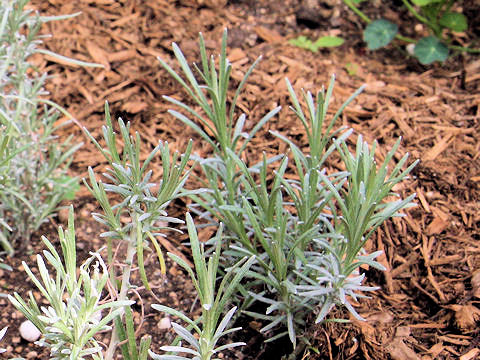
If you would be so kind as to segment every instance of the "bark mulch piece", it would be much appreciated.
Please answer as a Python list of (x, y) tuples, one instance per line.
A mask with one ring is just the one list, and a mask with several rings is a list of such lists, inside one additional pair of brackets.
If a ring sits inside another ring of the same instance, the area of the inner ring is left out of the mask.
[[(47, 24), (42, 31), (55, 35), (44, 43), (48, 49), (63, 55), (104, 65), (103, 69), (79, 67), (40, 55), (34, 59), (36, 65), (54, 75), (47, 87), (52, 99), (73, 114), (77, 120), (62, 129), (61, 136), (72, 134), (85, 144), (75, 156), (72, 172), (83, 178), (89, 165), (100, 173), (106, 163), (81, 131), (83, 125), (99, 140), (104, 120), (104, 103), (108, 100), (113, 117), (130, 121), (145, 141), (145, 156), (161, 139), (180, 151), (184, 150), (187, 138), (193, 138), (196, 153), (204, 154), (208, 148), (193, 132), (167, 113), (172, 106), (162, 99), (163, 94), (191, 103), (178, 84), (173, 81), (155, 58), (160, 57), (177, 70), (170, 43), (177, 42), (190, 63), (199, 60), (197, 36), (202, 31), (209, 51), (218, 51), (222, 30), (229, 28), (229, 58), (234, 67), (232, 77), (238, 83), (250, 65), (262, 54), (263, 59), (251, 76), (238, 107), (247, 114), (247, 129), (251, 129), (262, 116), (280, 104), (284, 109), (259, 132), (248, 154), (249, 161), (256, 162), (263, 151), (269, 154), (285, 153), (288, 149), (267, 131), (274, 130), (291, 137), (301, 146), (306, 144), (301, 125), (288, 110), (289, 101), (284, 78), (289, 78), (294, 88), (317, 92), (336, 73), (336, 84), (329, 114), (333, 114), (360, 85), (366, 84), (367, 88), (344, 112), (339, 124), (352, 127), (368, 141), (378, 140), (377, 156), (380, 162), (399, 136), (403, 137), (397, 159), (407, 152), (420, 161), (410, 179), (394, 189), (404, 196), (416, 192), (418, 206), (408, 211), (405, 217), (387, 222), (367, 244), (367, 251), (384, 250), (381, 262), (388, 270), (383, 272), (365, 268), (369, 284), (382, 287), (371, 298), (361, 301), (355, 308), (367, 321), (352, 320), (349, 324), (329, 324), (313, 327), (314, 340), (304, 359), (473, 359), (480, 354), (480, 340), (477, 322), (480, 317), (480, 143), (477, 135), (480, 130), (480, 59), (472, 57), (454, 57), (442, 66), (423, 67), (392, 49), (370, 54), (361, 42), (358, 20), (339, 2), (329, 2), (319, 11), (326, 20), (314, 23), (306, 17), (305, 2), (294, 0), (283, 1), (215, 0), (147, 1), (124, 0), (34, 1), (31, 6), (47, 15), (83, 12), (75, 19)], [(155, 259), (146, 260), (157, 296), (164, 303), (189, 312), (194, 300), (193, 288), (181, 270), (172, 264), (165, 280), (159, 276)], [(10, 328), (4, 341), (8, 357), (49, 358), (45, 350), (20, 339), (17, 328), (23, 317), (4, 299), (0, 299), (3, 317), (1, 326), (9, 324)], [(78, 217), (78, 239), (84, 255), (101, 245), (98, 235), (101, 231), (89, 215), (97, 206), (83, 187), (75, 204)], [(33, 264), (33, 255), (43, 248), (38, 240), (30, 254), (21, 254), (7, 261), (16, 271), (0, 273), (0, 281), (5, 293), (20, 292), (24, 294), (32, 287), (20, 265), (21, 259)], [(340, 35), (348, 39), (344, 46), (315, 54), (289, 45), (287, 40), (302, 34), (316, 38), (322, 35)], [(143, 297), (145, 320), (141, 333), (152, 333), (155, 352), (172, 339), (172, 332), (156, 327), (163, 315), (151, 310), (149, 304), (158, 301), (147, 296)], [(248, 348), (229, 356), (248, 359), (278, 358), (251, 344), (252, 352)], [(185, 237), (170, 237), (166, 243), (174, 251), (189, 253), (181, 244)], [(254, 322), (246, 322), (246, 336), (260, 340)], [(185, 204), (175, 203), (171, 215), (184, 218)], [(52, 226), (44, 230), (52, 241), (56, 236)], [(162, 173), (158, 162), (152, 165), (157, 177)], [(335, 316), (348, 317), (346, 312), (339, 311)]]

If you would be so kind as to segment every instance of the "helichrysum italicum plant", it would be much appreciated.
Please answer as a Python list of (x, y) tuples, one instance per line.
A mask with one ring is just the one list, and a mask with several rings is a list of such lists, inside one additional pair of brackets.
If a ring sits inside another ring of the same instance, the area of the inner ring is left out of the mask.
[[(209, 258), (204, 250), (204, 245), (199, 242), (194, 223), (189, 213), (187, 213), (186, 220), (195, 268), (193, 271), (181, 258), (168, 252), (170, 257), (187, 271), (191, 278), (198, 294), (201, 307), (201, 316), (194, 321), (175, 309), (159, 304), (151, 305), (155, 309), (176, 316), (188, 324), (187, 328), (173, 322), (172, 326), (178, 337), (172, 346), (162, 346), (161, 349), (173, 354), (158, 355), (150, 351), (151, 358), (161, 360), (178, 360), (185, 359), (204, 360), (217, 359), (215, 356), (224, 350), (244, 345), (244, 342), (238, 342), (217, 346), (218, 341), (225, 336), (241, 328), (227, 328), (237, 308), (233, 305), (221, 320), (225, 307), (231, 302), (231, 297), (239, 283), (255, 260), (255, 256), (244, 258), (228, 269), (217, 286), (218, 269), (221, 253), (222, 232), (223, 226), (220, 227), (214, 240), (215, 249)], [(180, 353), (190, 354), (187, 356), (173, 355)], [(184, 340), (185, 346), (180, 342)]]
[[(193, 142), (189, 141), (185, 154), (170, 152), (168, 143), (159, 142), (142, 164), (140, 160), (141, 139), (137, 131), (133, 137), (130, 133), (130, 123), (125, 124), (122, 119), (118, 120), (121, 141), (123, 145), (122, 152), (117, 149), (118, 141), (110, 116), (108, 104), (105, 105), (106, 124), (102, 129), (106, 147), (102, 146), (87, 132), (93, 142), (108, 162), (110, 166), (104, 176), (107, 182), (97, 181), (93, 170), (89, 167), (89, 182), (84, 182), (102, 207), (103, 214), (97, 213), (92, 214), (96, 220), (107, 227), (107, 231), (100, 235), (107, 239), (108, 259), (110, 266), (110, 275), (114, 298), (123, 301), (129, 298), (130, 280), (135, 254), (137, 260), (140, 276), (146, 289), (150, 289), (144, 265), (144, 249), (149, 249), (149, 245), (153, 246), (157, 252), (162, 272), (165, 273), (165, 266), (163, 256), (156, 238), (163, 235), (167, 223), (182, 223), (181, 220), (168, 216), (166, 208), (176, 197), (189, 195), (183, 188), (190, 172), (187, 167)], [(149, 338), (144, 338), (138, 350), (135, 344), (135, 333), (128, 330), (133, 328), (130, 308), (125, 306), (125, 324), (123, 324), (121, 316), (116, 319), (114, 332), (105, 359), (112, 359), (119, 343), (128, 340), (128, 345), (121, 348), (124, 359), (146, 359)], [(114, 265), (113, 251), (113, 239), (118, 239), (126, 245), (125, 261), (120, 273)], [(161, 157), (163, 172), (160, 182), (156, 184), (151, 182), (153, 172), (147, 167), (156, 155)], [(107, 193), (116, 194), (121, 200), (115, 203), (108, 197)], [(129, 220), (122, 224), (122, 217)], [(121, 276), (121, 280), (117, 282), (117, 276)]]
[[(190, 106), (168, 97), (166, 99), (184, 110), (201, 124), (176, 111), (169, 112), (194, 130), (212, 146), (213, 157), (198, 160), (205, 175), (205, 192), (192, 196), (195, 203), (191, 210), (215, 224), (225, 223), (223, 268), (227, 268), (241, 257), (254, 256), (256, 261), (246, 275), (254, 280), (240, 286), (244, 307), (254, 300), (265, 303), (266, 314), (243, 311), (268, 322), (261, 332), (275, 331), (269, 341), (287, 334), (295, 348), (298, 337), (304, 334), (308, 313), (317, 312), (316, 322), (324, 321), (334, 304), (345, 306), (355, 317), (360, 318), (350, 301), (363, 296), (362, 292), (370, 291), (376, 288), (363, 285), (364, 276), (357, 271), (361, 265), (366, 263), (378, 269), (384, 268), (374, 260), (380, 253), (366, 254), (363, 249), (366, 241), (379, 225), (403, 209), (412, 205), (413, 195), (395, 202), (382, 202), (389, 195), (394, 185), (406, 178), (414, 164), (403, 170), (408, 154), (388, 174), (387, 167), (400, 143), (390, 151), (385, 161), (378, 169), (373, 156), (375, 144), (372, 149), (359, 138), (355, 154), (350, 153), (347, 142), (352, 130), (334, 128), (335, 120), (362, 89), (353, 94), (326, 124), (326, 116), (334, 82), (333, 76), (328, 91), (322, 90), (315, 98), (309, 93), (302, 94), (308, 110), (305, 114), (292, 86), (287, 82), (294, 112), (301, 121), (307, 134), (309, 151), (305, 152), (284, 135), (273, 133), (289, 144), (293, 160), (293, 169), (299, 180), (292, 180), (285, 176), (290, 160), (285, 154), (268, 159), (265, 155), (259, 164), (248, 164), (243, 153), (253, 135), (281, 109), (273, 109), (248, 133), (244, 128), (246, 115), (235, 116), (236, 104), (243, 86), (256, 63), (248, 70), (231, 102), (227, 100), (231, 67), (226, 55), (226, 34), (225, 30), (217, 71), (215, 58), (208, 59), (202, 35), (200, 39), (201, 66), (191, 68), (178, 46), (173, 43), (173, 50), (183, 73), (183, 78), (161, 59), (161, 63), (203, 110), (203, 114), (196, 111)], [(333, 152), (339, 153), (346, 169), (336, 173), (327, 173), (325, 163)], [(274, 173), (270, 172), (269, 167), (276, 159), (280, 161)]]
[[(11, 160), (7, 173), (9, 184), (0, 184), (0, 216), (14, 231), (4, 231), (2, 244), (7, 253), (12, 253), (15, 248), (11, 245), (18, 240), (28, 242), (32, 233), (37, 230), (57, 209), (60, 202), (65, 199), (73, 199), (75, 190), (78, 186), (77, 180), (68, 176), (67, 171), (73, 154), (81, 144), (72, 144), (72, 137), (60, 143), (55, 133), (59, 127), (54, 123), (59, 119), (60, 111), (66, 112), (58, 106), (45, 98), (46, 93), (43, 88), (47, 75), (38, 72), (28, 59), (34, 54), (39, 53), (60, 56), (37, 47), (41, 44), (41, 37), (38, 33), (42, 24), (49, 21), (65, 19), (79, 14), (54, 17), (44, 17), (24, 8), (29, 0), (11, 0), (0, 2), (0, 124), (10, 128), (9, 152), (17, 154)], [(90, 65), (74, 60), (69, 60), (84, 65)]]
[[(44, 236), (42, 239), (48, 250), (43, 251), (43, 255), (55, 271), (55, 277), (51, 276), (44, 259), (41, 255), (37, 255), (37, 264), (40, 274), (40, 278), (33, 274), (28, 265), (23, 261), (23, 265), (29, 277), (47, 301), (49, 305), (39, 307), (31, 291), (27, 301), (23, 300), (19, 294), (9, 295), (9, 299), (15, 307), (25, 315), (42, 333), (42, 337), (36, 344), (50, 348), (51, 359), (83, 359), (88, 358), (103, 359), (103, 348), (95, 339), (94, 335), (101, 331), (108, 330), (113, 319), (123, 311), (123, 306), (131, 305), (134, 301), (112, 301), (100, 304), (103, 291), (108, 279), (108, 269), (99, 253), (93, 253), (80, 267), (79, 275), (77, 275), (76, 247), (73, 210), (71, 206), (68, 223), (68, 228), (65, 232), (60, 226), (58, 232), (63, 255), (63, 261), (51, 243)], [(113, 310), (101, 317), (102, 311)]]

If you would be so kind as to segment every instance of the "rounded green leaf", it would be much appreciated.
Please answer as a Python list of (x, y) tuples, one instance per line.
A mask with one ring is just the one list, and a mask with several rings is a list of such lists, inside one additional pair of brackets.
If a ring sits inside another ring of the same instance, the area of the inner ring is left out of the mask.
[(416, 45), (414, 50), (414, 54), (422, 64), (430, 64), (436, 61), (443, 61), (447, 59), (448, 55), (448, 49), (446, 45), (441, 42), (434, 36), (431, 36), (420, 39)]
[(398, 26), (390, 21), (383, 19), (378, 20), (374, 21), (367, 26), (364, 31), (363, 36), (364, 41), (367, 42), (368, 47), (370, 50), (374, 50), (378, 49), (387, 45), (392, 41), (396, 34), (398, 30)]
[(336, 47), (340, 46), (344, 43), (344, 39), (340, 37), (332, 36), (323, 36), (318, 39), (314, 44), (317, 48), (330, 47)]
[(439, 24), (444, 27), (448, 28), (456, 32), (463, 32), (467, 30), (468, 26), (467, 22), (467, 18), (462, 14), (457, 12), (448, 12), (443, 14), (439, 21)]

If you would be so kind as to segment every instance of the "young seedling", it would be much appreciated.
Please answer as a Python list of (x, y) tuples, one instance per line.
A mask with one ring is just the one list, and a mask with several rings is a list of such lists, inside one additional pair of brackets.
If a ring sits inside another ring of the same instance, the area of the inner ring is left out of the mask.
[[(112, 297), (121, 301), (126, 301), (131, 287), (130, 280), (135, 258), (136, 257), (142, 282), (146, 289), (150, 289), (144, 265), (144, 250), (152, 243), (158, 255), (162, 271), (166, 272), (163, 256), (156, 236), (163, 236), (162, 232), (167, 229), (175, 230), (164, 225), (168, 223), (182, 223), (182, 221), (167, 215), (166, 208), (174, 198), (190, 194), (183, 189), (190, 171), (185, 171), (190, 157), (193, 142), (189, 142), (185, 154), (181, 155), (177, 152), (171, 154), (167, 143), (159, 142), (142, 164), (140, 158), (141, 139), (137, 131), (134, 136), (130, 136), (130, 124), (119, 119), (120, 137), (123, 144), (123, 151), (116, 149), (119, 142), (113, 128), (108, 103), (105, 107), (106, 124), (102, 129), (106, 147), (102, 147), (85, 128), (85, 131), (92, 141), (108, 162), (110, 166), (104, 176), (110, 183), (98, 182), (93, 171), (89, 168), (89, 183), (84, 180), (85, 184), (100, 204), (104, 214), (92, 213), (95, 220), (107, 227), (107, 231), (99, 235), (107, 240), (108, 262), (110, 266), (110, 279), (112, 287)], [(120, 342), (128, 339), (128, 346), (122, 346), (122, 352), (125, 359), (146, 359), (149, 339), (145, 338), (137, 350), (130, 308), (125, 307), (125, 324), (122, 325), (123, 314), (116, 319), (112, 336), (106, 356), (106, 360), (113, 359), (116, 348)], [(114, 239), (119, 240), (126, 245), (125, 259), (120, 273), (115, 267), (113, 255)], [(162, 180), (158, 184), (150, 183), (153, 172), (147, 167), (156, 155), (160, 155), (163, 168)], [(116, 194), (122, 200), (114, 205), (106, 193)], [(122, 217), (129, 220), (122, 224)], [(119, 275), (121, 280), (117, 281)]]
[[(174, 254), (168, 253), (169, 257), (185, 269), (191, 278), (199, 297), (202, 315), (194, 321), (175, 309), (158, 304), (152, 304), (153, 308), (177, 317), (187, 323), (187, 328), (175, 323), (171, 324), (178, 337), (171, 346), (162, 346), (161, 350), (174, 353), (170, 355), (159, 355), (150, 351), (151, 358), (160, 360), (191, 359), (188, 357), (178, 356), (173, 354), (184, 353), (192, 355), (192, 359), (209, 360), (218, 355), (221, 351), (244, 345), (244, 342), (238, 342), (217, 346), (218, 341), (225, 336), (241, 328), (228, 329), (228, 325), (236, 310), (235, 305), (221, 318), (225, 308), (231, 301), (231, 297), (239, 283), (255, 260), (254, 256), (243, 259), (227, 270), (217, 287), (217, 275), (221, 253), (222, 233), (221, 225), (214, 240), (215, 250), (207, 260), (207, 255), (203, 248), (204, 245), (199, 242), (197, 232), (191, 215), (187, 212), (186, 220), (195, 268), (193, 271), (181, 258)], [(189, 347), (182, 346), (181, 340), (187, 343)]]
[[(108, 273), (107, 268), (99, 253), (93, 253), (80, 267), (79, 275), (77, 275), (76, 250), (73, 207), (70, 207), (68, 228), (65, 232), (60, 226), (58, 233), (64, 261), (47, 238), (41, 237), (48, 250), (43, 251), (44, 257), (37, 255), (37, 264), (40, 275), (39, 279), (25, 262), (21, 262), (29, 277), (48, 303), (48, 307), (43, 306), (39, 307), (35, 298), (30, 291), (28, 301), (23, 300), (18, 293), (8, 297), (12, 304), (30, 320), (41, 333), (42, 337), (36, 344), (50, 348), (51, 359), (76, 359), (80, 360), (91, 357), (95, 359), (102, 359), (102, 347), (94, 337), (98, 332), (110, 329), (109, 323), (123, 311), (123, 307), (131, 305), (133, 301), (124, 300), (120, 301), (111, 301), (100, 305), (103, 290), (108, 280)], [(44, 256), (55, 272), (55, 277), (51, 277), (45, 263)], [(106, 310), (110, 312), (102, 317), (97, 316)]]

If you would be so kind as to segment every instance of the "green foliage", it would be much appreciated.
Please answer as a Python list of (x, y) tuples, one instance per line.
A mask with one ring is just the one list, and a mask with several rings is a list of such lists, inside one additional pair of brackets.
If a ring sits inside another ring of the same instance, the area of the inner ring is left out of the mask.
[[(327, 90), (320, 91), (314, 99), (311, 93), (303, 93), (302, 100), (308, 106), (305, 113), (295, 92), (287, 80), (287, 85), (293, 105), (292, 109), (301, 122), (307, 135), (309, 152), (305, 153), (290, 139), (281, 134), (271, 133), (289, 144), (293, 163), (287, 156), (265, 157), (259, 164), (249, 164), (243, 154), (246, 144), (264, 123), (280, 110), (275, 109), (269, 113), (248, 133), (243, 130), (246, 114), (240, 114), (234, 123), (234, 110), (239, 94), (237, 90), (228, 113), (226, 98), (229, 82), (230, 65), (226, 56), (226, 35), (225, 31), (220, 55), (218, 77), (213, 56), (208, 63), (203, 38), (199, 38), (203, 69), (196, 68), (206, 85), (199, 85), (180, 49), (174, 44), (174, 51), (187, 82), (162, 60), (162, 64), (204, 110), (209, 122), (191, 107), (170, 98), (166, 98), (198, 119), (205, 130), (182, 114), (171, 111), (174, 116), (197, 131), (212, 147), (214, 157), (197, 159), (205, 175), (205, 191), (191, 196), (195, 203), (191, 207), (192, 211), (215, 226), (222, 222), (225, 226), (224, 251), (220, 266), (220, 275), (247, 255), (256, 261), (245, 275), (249, 280), (241, 283), (237, 297), (244, 313), (268, 322), (260, 331), (266, 334), (270, 341), (282, 336), (288, 336), (294, 347), (304, 334), (308, 314), (317, 309), (319, 322), (324, 320), (334, 305), (343, 305), (356, 317), (361, 319), (349, 301), (364, 296), (362, 292), (377, 289), (362, 285), (364, 278), (357, 270), (365, 262), (378, 269), (384, 268), (374, 260), (380, 253), (365, 254), (363, 248), (365, 242), (377, 226), (403, 209), (410, 206), (413, 195), (404, 200), (384, 203), (394, 184), (406, 177), (413, 166), (401, 171), (407, 157), (403, 158), (387, 178), (387, 166), (398, 146), (389, 154), (384, 164), (377, 170), (372, 150), (360, 139), (355, 154), (350, 153), (346, 142), (352, 131), (345, 129), (334, 129), (334, 124), (344, 109), (363, 89), (356, 91), (327, 123), (326, 119), (329, 102), (333, 92), (333, 78)], [(335, 150), (340, 154), (347, 171), (327, 174), (324, 163)], [(265, 303), (266, 314), (244, 310), (255, 301)], [(296, 180), (285, 177), (287, 166), (293, 167)], [(217, 136), (223, 128), (231, 129), (225, 137)], [(252, 68), (250, 68), (238, 89), (243, 86)], [(269, 170), (276, 161), (276, 169), (273, 173)], [(214, 109), (201, 104), (215, 104)], [(247, 139), (243, 144), (238, 142), (239, 138)], [(207, 129), (214, 137), (207, 137)]]
[[(122, 307), (134, 303), (130, 301), (111, 301), (100, 305), (101, 295), (108, 279), (108, 273), (107, 268), (99, 254), (94, 252), (80, 267), (80, 272), (77, 276), (73, 206), (70, 209), (67, 232), (59, 228), (58, 233), (63, 255), (63, 261), (51, 243), (45, 237), (41, 238), (47, 248), (43, 253), (50, 265), (55, 271), (55, 278), (51, 277), (42, 255), (37, 255), (37, 264), (40, 274), (40, 279), (35, 276), (27, 264), (22, 262), (26, 272), (48, 303), (49, 307), (39, 307), (31, 291), (27, 301), (23, 300), (17, 293), (7, 296), (13, 305), (20, 311), (39, 329), (43, 336), (39, 344), (50, 348), (51, 359), (84, 359), (91, 356), (95, 359), (102, 359), (102, 348), (94, 338), (95, 333), (109, 329), (108, 324), (122, 311)], [(104, 317), (99, 316), (105, 309), (114, 309)]]
[[(164, 263), (163, 256), (156, 238), (167, 228), (164, 223), (182, 223), (181, 220), (168, 216), (166, 208), (173, 199), (188, 194), (183, 188), (190, 173), (186, 169), (192, 147), (192, 141), (188, 143), (186, 153), (181, 155), (177, 152), (171, 154), (167, 143), (159, 142), (142, 164), (141, 161), (141, 140), (138, 132), (130, 136), (130, 123), (125, 124), (121, 119), (117, 120), (120, 131), (120, 141), (113, 128), (108, 105), (105, 104), (106, 125), (101, 127), (106, 147), (102, 147), (96, 139), (84, 128), (88, 136), (108, 162), (110, 166), (104, 176), (108, 181), (108, 184), (97, 180), (91, 167), (89, 171), (89, 183), (84, 179), (84, 183), (100, 204), (104, 214), (92, 213), (95, 220), (107, 227), (107, 231), (99, 235), (107, 240), (108, 259), (112, 289), (117, 300), (124, 301), (128, 299), (131, 272), (134, 265), (134, 257), (136, 256), (141, 279), (146, 289), (150, 289), (144, 265), (144, 250), (149, 249), (150, 242), (156, 248), (160, 264)], [(112, 359), (117, 345), (122, 341), (128, 340), (128, 346), (120, 347), (126, 360), (145, 359), (149, 342), (148, 338), (143, 338), (138, 349), (136, 345), (135, 333), (133, 329), (133, 321), (130, 316), (131, 312), (127, 305), (125, 309), (125, 324), (122, 323), (122, 313), (116, 319), (106, 359)], [(114, 258), (113, 239), (119, 239), (127, 245), (124, 263), (120, 270), (113, 266)], [(148, 166), (156, 155), (161, 157), (163, 169), (162, 179), (159, 184), (150, 183), (153, 173)], [(115, 194), (119, 201), (115, 203), (106, 193)], [(121, 217), (128, 217), (128, 222), (122, 223)], [(124, 146), (120, 151), (117, 147), (120, 142)], [(118, 276), (122, 276), (120, 284), (116, 280)]]
[(364, 21), (368, 24), (365, 29), (363, 34), (363, 38), (370, 50), (376, 50), (390, 44), (394, 38), (408, 43), (412, 43), (416, 44), (413, 54), (422, 64), (430, 64), (436, 61), (445, 61), (448, 57), (450, 51), (453, 50), (461, 52), (480, 53), (480, 49), (476, 49), (455, 45), (454, 46), (452, 32), (464, 32), (468, 30), (468, 20), (464, 14), (451, 10), (459, 2), (454, 1), (440, 0), (402, 0), (404, 5), (415, 19), (426, 26), (430, 32), (429, 36), (417, 40), (406, 37), (399, 34), (397, 25), (385, 19), (380, 19), (373, 21), (367, 16), (357, 7), (358, 1), (344, 0), (344, 3)]
[[(140, 134), (130, 132), (130, 124), (118, 119), (119, 134), (115, 133), (107, 103), (105, 107), (106, 124), (102, 128), (104, 146), (84, 130), (109, 164), (101, 182), (91, 167), (85, 184), (99, 203), (103, 213), (93, 213), (93, 218), (107, 228), (100, 236), (107, 242), (107, 265), (98, 252), (93, 254), (77, 270), (73, 208), (69, 212), (68, 231), (58, 230), (64, 261), (49, 241), (43, 238), (47, 250), (36, 257), (40, 278), (24, 263), (27, 274), (50, 305), (40, 309), (31, 292), (26, 302), (17, 294), (8, 298), (44, 335), (38, 344), (50, 347), (53, 359), (103, 359), (103, 349), (94, 337), (99, 331), (112, 330), (110, 343), (105, 353), (105, 360), (115, 359), (117, 347), (126, 360), (146, 360), (148, 354), (155, 359), (189, 359), (175, 354), (183, 353), (195, 360), (209, 360), (221, 351), (245, 344), (235, 343), (217, 346), (219, 339), (239, 329), (229, 327), (239, 306), (242, 313), (263, 320), (266, 324), (260, 331), (271, 341), (287, 335), (297, 354), (308, 342), (308, 316), (315, 311), (317, 322), (327, 321), (332, 307), (343, 306), (357, 319), (362, 319), (351, 303), (378, 287), (364, 285), (365, 276), (358, 269), (363, 263), (381, 271), (384, 267), (374, 260), (381, 252), (365, 253), (364, 244), (382, 223), (412, 205), (413, 195), (391, 202), (394, 186), (405, 179), (416, 163), (407, 166), (408, 155), (403, 156), (392, 169), (388, 169), (400, 144), (400, 139), (378, 167), (374, 158), (376, 143), (370, 146), (359, 137), (353, 153), (348, 142), (353, 130), (334, 126), (344, 110), (364, 88), (359, 89), (327, 120), (327, 114), (334, 87), (334, 76), (327, 89), (322, 88), (316, 95), (302, 91), (300, 98), (287, 79), (287, 87), (292, 105), (291, 109), (303, 126), (308, 142), (304, 150), (282, 133), (270, 132), (289, 146), (289, 153), (269, 158), (264, 154), (260, 162), (252, 165), (248, 160), (246, 150), (256, 133), (280, 111), (280, 107), (273, 109), (248, 129), (245, 114), (238, 114), (237, 104), (244, 86), (258, 59), (248, 70), (236, 89), (230, 85), (231, 65), (226, 56), (227, 34), (225, 30), (219, 60), (207, 56), (204, 38), (200, 36), (201, 64), (192, 70), (177, 44), (172, 47), (183, 75), (161, 60), (161, 64), (182, 86), (200, 108), (166, 97), (190, 116), (171, 110), (171, 114), (194, 130), (212, 149), (208, 158), (192, 155), (192, 140), (188, 143), (185, 154), (171, 153), (168, 144), (160, 142), (142, 163)], [(144, 264), (144, 253), (153, 245), (159, 258), (160, 268), (165, 271), (163, 255), (156, 238), (169, 228), (167, 223), (184, 223), (179, 219), (168, 216), (167, 205), (180, 196), (188, 196), (194, 201), (189, 210), (210, 225), (218, 227), (216, 237), (200, 244), (192, 216), (187, 212), (186, 221), (194, 265), (194, 270), (176, 254), (168, 253), (170, 258), (184, 268), (191, 278), (200, 302), (201, 316), (194, 321), (177, 310), (155, 303), (152, 308), (177, 317), (185, 323), (171, 325), (178, 336), (171, 345), (160, 348), (170, 354), (157, 355), (149, 350), (151, 339), (147, 334), (137, 343), (130, 289), (131, 273), (137, 269), (145, 289), (151, 290)], [(195, 191), (184, 190), (191, 170), (187, 165), (190, 160), (196, 160), (203, 173), (203, 188)], [(161, 157), (162, 171), (160, 183), (152, 184), (153, 172), (147, 167), (156, 155)], [(345, 171), (327, 172), (326, 162), (333, 153), (338, 154)], [(9, 132), (0, 141), (0, 152), (5, 150), (6, 160), (18, 150), (8, 148)], [(114, 240), (124, 246), (124, 261), (114, 255)], [(248, 309), (255, 301), (263, 304), (265, 313), (253, 312)], [(101, 304), (101, 295), (108, 281), (109, 300)], [(58, 184), (71, 184), (71, 179), (63, 174), (56, 179)], [(10, 176), (0, 177), (0, 184), (11, 184)], [(94, 316), (102, 310), (109, 310), (100, 320)], [(7, 160), (0, 162), (0, 175), (3, 166), (9, 166)], [(233, 99), (229, 97), (230, 89), (234, 89)]]
[[(175, 323), (171, 324), (178, 337), (171, 346), (162, 346), (161, 349), (168, 352), (193, 354), (193, 359), (204, 360), (210, 360), (213, 356), (221, 351), (246, 344), (242, 342), (232, 343), (216, 347), (218, 340), (224, 336), (240, 329), (236, 328), (231, 329), (227, 328), (237, 308), (233, 306), (221, 320), (224, 309), (229, 303), (239, 283), (255, 260), (254, 256), (244, 258), (228, 269), (227, 268), (217, 288), (217, 276), (220, 262), (223, 229), (220, 227), (215, 238), (213, 239), (215, 250), (209, 258), (199, 241), (193, 220), (187, 212), (186, 220), (195, 268), (194, 272), (181, 258), (168, 252), (169, 257), (185, 269), (190, 276), (197, 291), (200, 302), (202, 314), (197, 320), (192, 320), (177, 310), (158, 304), (153, 304), (152, 308), (180, 318), (188, 324), (187, 328)], [(189, 359), (174, 355), (159, 355), (150, 351), (150, 355), (154, 359), (164, 360), (173, 359)], [(178, 344), (182, 340), (191, 346), (188, 348)], [(193, 329), (197, 336), (191, 333)]]
[(359, 69), (359, 64), (350, 62), (346, 64), (345, 67), (344, 67), (348, 74), (348, 75), (353, 76), (355, 76), (357, 73)]
[(36, 53), (48, 53), (53, 56), (57, 55), (38, 48), (42, 37), (37, 33), (45, 22), (69, 18), (76, 15), (52, 17), (43, 17), (24, 8), (29, 0), (1, 1), (0, 11), (0, 122), (8, 133), (8, 142), (5, 151), (14, 156), (9, 157), (9, 164), (3, 164), (4, 181), (0, 182), (0, 217), (13, 231), (4, 230), (1, 235), (3, 248), (8, 254), (12, 254), (17, 241), (28, 242), (31, 236), (58, 208), (59, 203), (63, 200), (72, 198), (78, 186), (77, 180), (67, 177), (67, 171), (72, 159), (72, 155), (82, 144), (73, 145), (71, 136), (62, 142), (58, 141), (55, 134), (59, 127), (55, 124), (59, 117), (59, 111), (67, 113), (57, 105), (44, 98), (45, 92), (43, 88), (47, 75), (38, 73), (36, 68), (29, 62), (29, 58)]
[(467, 19), (463, 14), (455, 12), (447, 12), (443, 14), (439, 20), (439, 24), (444, 27), (452, 30), (458, 32), (463, 32), (467, 30), (468, 26)]
[(419, 60), (422, 64), (429, 64), (435, 61), (443, 61), (447, 59), (448, 55), (448, 48), (435, 37), (431, 35), (430, 37), (426, 37), (419, 40), (414, 49), (414, 54)]
[(319, 49), (323, 48), (336, 47), (340, 46), (344, 43), (344, 39), (339, 37), (333, 36), (325, 36), (321, 37), (314, 42), (305, 36), (302, 35), (298, 37), (290, 40), (289, 39), (289, 43), (295, 46), (312, 51), (312, 52), (316, 53)]
[(398, 26), (390, 21), (383, 19), (379, 19), (368, 24), (364, 31), (363, 36), (364, 41), (367, 42), (368, 48), (371, 50), (376, 50), (380, 48), (388, 45), (394, 38), (398, 30)]

